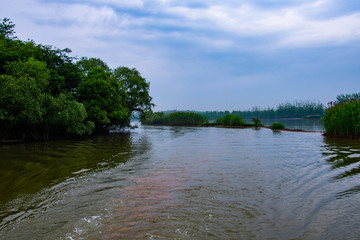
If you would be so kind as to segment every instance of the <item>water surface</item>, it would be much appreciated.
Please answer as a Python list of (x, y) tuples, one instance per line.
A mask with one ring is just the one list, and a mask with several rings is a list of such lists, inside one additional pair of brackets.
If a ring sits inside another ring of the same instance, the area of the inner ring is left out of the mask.
[(0, 239), (60, 239), (354, 239), (358, 238), (360, 231), (360, 174), (360, 144), (356, 142), (326, 139), (319, 133), (274, 132), (270, 130), (178, 127), (142, 127), (127, 134), (118, 134), (88, 139), (0, 146)]

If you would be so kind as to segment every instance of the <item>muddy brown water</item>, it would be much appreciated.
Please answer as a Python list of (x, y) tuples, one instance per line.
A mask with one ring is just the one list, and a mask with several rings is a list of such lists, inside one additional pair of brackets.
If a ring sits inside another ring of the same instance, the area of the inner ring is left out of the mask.
[(360, 234), (360, 143), (352, 141), (327, 139), (320, 133), (275, 132), (268, 129), (243, 129), (142, 126), (126, 134), (117, 134), (80, 140), (59, 141), (44, 143), (28, 143), (0, 146), (0, 239), (357, 239)]

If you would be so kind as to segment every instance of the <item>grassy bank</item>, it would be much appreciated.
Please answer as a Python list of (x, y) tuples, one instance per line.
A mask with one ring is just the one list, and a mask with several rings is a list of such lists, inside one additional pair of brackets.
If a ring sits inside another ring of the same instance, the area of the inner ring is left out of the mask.
[(337, 101), (329, 103), (327, 108), (323, 119), (323, 124), (326, 131), (327, 136), (341, 137), (350, 138), (360, 138), (360, 94), (352, 94), (350, 95), (340, 95), (337, 97)]

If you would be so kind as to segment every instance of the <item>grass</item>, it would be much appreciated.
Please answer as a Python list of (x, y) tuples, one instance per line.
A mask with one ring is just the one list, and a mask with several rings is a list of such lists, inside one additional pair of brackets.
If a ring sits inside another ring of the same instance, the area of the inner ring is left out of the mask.
[(342, 101), (332, 102), (329, 103), (324, 115), (323, 120), (323, 124), (326, 131), (326, 135), (331, 136), (349, 138), (360, 138), (360, 100), (356, 98), (346, 99)]

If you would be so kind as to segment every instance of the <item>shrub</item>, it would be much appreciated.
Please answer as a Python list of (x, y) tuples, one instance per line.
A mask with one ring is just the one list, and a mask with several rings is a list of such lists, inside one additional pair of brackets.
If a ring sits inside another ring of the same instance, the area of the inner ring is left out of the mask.
[(224, 118), (218, 117), (215, 121), (215, 123), (219, 125), (230, 126), (243, 126), (247, 124), (245, 122), (240, 116), (231, 114), (228, 114), (223, 117)]
[(223, 125), (223, 118), (222, 117), (218, 117), (217, 119), (216, 117), (215, 124), (219, 125)]
[(263, 126), (263, 125), (258, 117), (254, 118), (256, 117), (252, 117), (252, 121), (254, 122), (254, 126), (257, 127)]
[[(323, 118), (323, 124), (327, 135), (334, 136), (350, 138), (360, 138), (360, 100), (357, 98), (341, 98), (341, 97), (345, 95), (340, 95), (339, 94), (337, 102), (330, 102)], [(343, 99), (340, 102), (339, 99)], [(346, 95), (347, 96), (353, 96), (351, 95)]]
[(271, 127), (273, 130), (282, 129), (286, 128), (285, 127), (284, 125), (278, 122), (276, 122), (272, 124)]
[(165, 114), (162, 112), (157, 112), (155, 113), (149, 113), (143, 116), (141, 120), (142, 125), (143, 124), (154, 125), (162, 125), (183, 126), (200, 125), (204, 123), (207, 123), (207, 118), (202, 115), (198, 113), (190, 112), (174, 112), (170, 114)]

